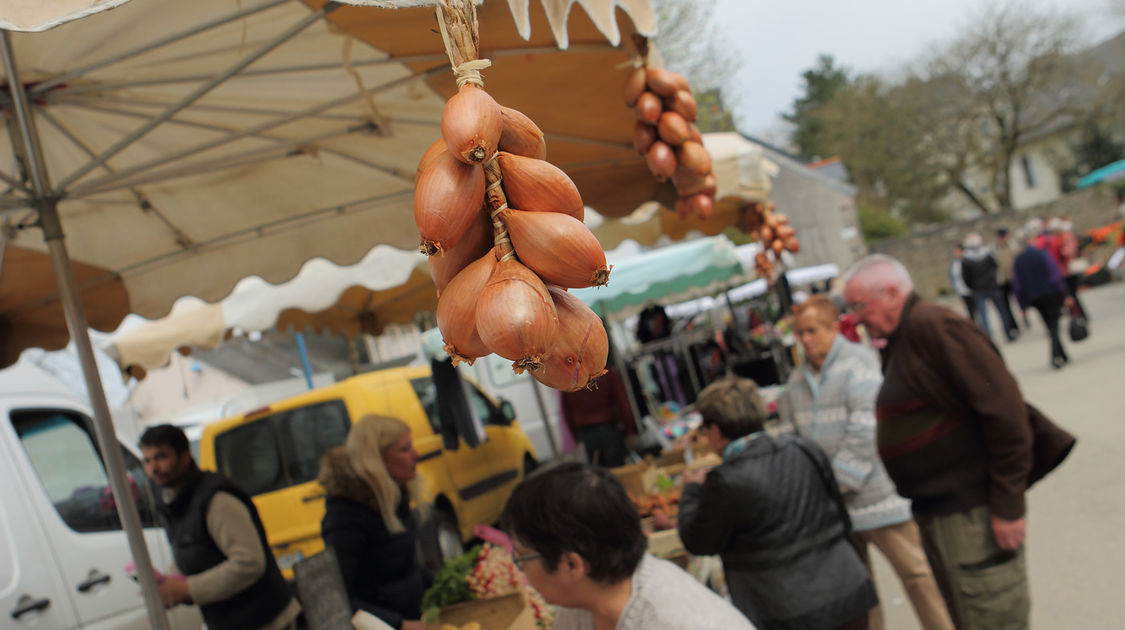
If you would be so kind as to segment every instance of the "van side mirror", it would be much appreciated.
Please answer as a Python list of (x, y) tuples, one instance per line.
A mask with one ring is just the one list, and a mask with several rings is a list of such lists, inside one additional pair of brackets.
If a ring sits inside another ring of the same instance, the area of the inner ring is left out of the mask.
[(516, 420), (516, 414), (513, 406), (511, 402), (505, 399), (500, 399), (500, 413), (506, 422), (510, 423)]

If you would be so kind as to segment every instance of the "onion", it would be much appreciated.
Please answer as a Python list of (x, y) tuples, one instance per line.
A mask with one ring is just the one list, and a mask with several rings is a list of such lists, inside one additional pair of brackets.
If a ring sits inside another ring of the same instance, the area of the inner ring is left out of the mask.
[(581, 221), (560, 213), (538, 212), (508, 209), (499, 214), (500, 221), (507, 227), (512, 245), (521, 262), (537, 274), (543, 281), (563, 287), (578, 288), (603, 285), (607, 283), (609, 274), (604, 253), (595, 236)]
[(670, 145), (677, 146), (681, 145), (686, 141), (690, 139), (690, 131), (688, 124), (680, 114), (670, 111), (665, 111), (660, 117), (657, 127), (661, 140)]
[(640, 96), (634, 109), (637, 119), (642, 122), (654, 125), (656, 125), (663, 110), (663, 105), (660, 99), (655, 93), (645, 91)]
[(471, 365), (475, 359), (490, 353), (488, 346), (484, 343), (477, 331), (475, 315), (478, 297), (491, 276), (497, 264), (496, 253), (490, 249), (488, 253), (466, 267), (451, 280), (438, 299), (436, 314), (437, 323), (443, 338), (445, 351), (450, 355), (455, 364), (463, 359)]
[(558, 288), (548, 287), (560, 322), (558, 336), (544, 367), (543, 371), (533, 375), (537, 380), (547, 386), (564, 391), (575, 391), (587, 386), (604, 372), (608, 356), (608, 337), (600, 318), (580, 300)]
[(692, 210), (690, 204), (690, 197), (682, 196), (677, 199), (674, 206), (674, 210), (680, 219), (685, 219), (691, 214)]
[(503, 188), (509, 204), (514, 207), (532, 211), (561, 213), (569, 215), (581, 221), (584, 217), (584, 206), (580, 195), (575, 185), (562, 170), (546, 161), (500, 152), (498, 158), (503, 180)]
[(789, 222), (789, 218), (786, 214), (774, 212), (772, 215), (777, 225), (787, 225)]
[(646, 72), (643, 67), (634, 69), (627, 78), (624, 89), (624, 98), (625, 104), (629, 107), (634, 107), (640, 95), (644, 92), (646, 84)]
[(500, 106), (503, 121), (502, 130), (498, 145), (499, 150), (519, 155), (542, 160), (546, 158), (546, 144), (543, 132), (528, 116), (514, 109)]
[(770, 243), (770, 246), (776, 256), (780, 256), (782, 252), (785, 248), (785, 243), (780, 239), (776, 239)]
[(668, 109), (679, 114), (688, 122), (694, 122), (697, 118), (697, 105), (695, 100), (689, 91), (685, 89), (681, 89), (676, 91), (666, 104)]
[(463, 237), (452, 247), (442, 253), (431, 256), (427, 259), (433, 281), (438, 291), (439, 296), (452, 279), (465, 267), (481, 257), (493, 247), (494, 241), (493, 226), (489, 214), (482, 209), (477, 219), (470, 224)]
[(468, 164), (479, 164), (495, 153), (502, 131), (503, 124), (500, 106), (486, 91), (470, 83), (466, 83), (445, 105), (441, 121), (442, 135), (447, 146), (458, 159)]
[(415, 177), (416, 184), (422, 174), (432, 162), (434, 158), (442, 152), (446, 150), (446, 146), (443, 139), (439, 138), (425, 151), (419, 161)]
[(677, 192), (681, 196), (689, 196), (698, 193), (705, 193), (709, 196), (714, 196), (717, 188), (717, 181), (714, 175), (710, 173), (702, 176), (686, 169), (678, 165), (672, 179)]
[(676, 157), (670, 146), (660, 141), (656, 141), (652, 145), (646, 155), (646, 160), (651, 172), (656, 176), (657, 180), (664, 181), (673, 175), (676, 170), (677, 164)]
[(712, 215), (714, 201), (713, 198), (705, 193), (697, 193), (688, 198), (688, 204), (692, 212), (697, 216), (704, 219), (708, 218)]
[(777, 227), (775, 231), (778, 238), (785, 240), (790, 238), (795, 235), (795, 229), (791, 226), (786, 224), (782, 224)]
[(484, 201), (485, 177), (481, 167), (460, 162), (447, 150), (433, 157), (426, 170), (419, 176), (415, 190), (414, 205), (415, 219), (422, 241), (420, 249), (426, 256), (447, 250), (456, 245), (479, 214)]
[(636, 121), (634, 128), (634, 147), (638, 153), (645, 155), (657, 138), (657, 133), (656, 128), (641, 121)]
[(768, 243), (772, 241), (774, 237), (774, 231), (772, 227), (768, 225), (764, 225), (760, 228), (759, 233), (760, 237), (763, 243)]
[(701, 143), (690, 141), (686, 141), (676, 152), (676, 157), (678, 164), (687, 169), (701, 175), (704, 175), (710, 172), (712, 165), (710, 156)]
[(800, 250), (800, 243), (796, 237), (792, 237), (785, 241), (785, 249), (793, 253), (798, 253)]
[(475, 317), (477, 331), (487, 347), (497, 354), (514, 362), (513, 369), (518, 375), (525, 369), (534, 373), (542, 370), (543, 364), (558, 334), (558, 318), (550, 294), (540, 278), (513, 257), (497, 263), (492, 275), (480, 293), (477, 302)]
[(681, 88), (684, 82), (683, 77), (662, 68), (649, 67), (646, 72), (646, 81), (648, 86), (651, 91), (660, 96), (668, 97), (673, 96), (676, 91)]
[(690, 135), (689, 140), (703, 144), (702, 143), (702, 135), (698, 127), (693, 123), (689, 123), (689, 133)]

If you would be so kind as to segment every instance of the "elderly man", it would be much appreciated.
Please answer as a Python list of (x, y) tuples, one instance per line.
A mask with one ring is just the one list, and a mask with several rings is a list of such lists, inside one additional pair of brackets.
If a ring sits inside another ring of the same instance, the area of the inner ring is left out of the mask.
[(1074, 445), (1074, 439), (1025, 402), (1014, 378), (1007, 369), (1000, 354), (980, 328), (943, 307), (921, 300), (914, 292), (909, 272), (895, 259), (874, 254), (856, 263), (845, 276), (845, 302), (875, 338), (887, 339), (883, 354), (884, 382), (878, 394), (876, 442), (882, 460), (899, 493), (910, 500), (933, 571), (958, 629), (1027, 628), (1030, 607), (1024, 554), (1025, 522), (1025, 492), (1030, 485), (1058, 465)]
[[(918, 528), (912, 519), (909, 501), (898, 495), (875, 449), (875, 398), (882, 381), (877, 357), (869, 349), (845, 339), (839, 332), (837, 308), (830, 299), (819, 295), (794, 307), (795, 332), (804, 349), (805, 363), (792, 373), (779, 404), (781, 419), (794, 427), (797, 432), (815, 442), (827, 455), (853, 525), (853, 537), (870, 572), (869, 545), (873, 544), (889, 561), (901, 580), (924, 629), (952, 629), (953, 625), (923, 549)], [(883, 629), (881, 610), (877, 606), (871, 613), (870, 626), (873, 630)]]

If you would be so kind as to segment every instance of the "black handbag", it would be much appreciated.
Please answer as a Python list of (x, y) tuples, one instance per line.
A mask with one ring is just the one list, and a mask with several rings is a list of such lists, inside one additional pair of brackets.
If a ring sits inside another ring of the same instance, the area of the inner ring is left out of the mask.
[(1072, 342), (1079, 342), (1087, 338), (1089, 334), (1088, 325), (1086, 319), (1080, 316), (1073, 316), (1070, 318), (1068, 330), (1069, 337)]

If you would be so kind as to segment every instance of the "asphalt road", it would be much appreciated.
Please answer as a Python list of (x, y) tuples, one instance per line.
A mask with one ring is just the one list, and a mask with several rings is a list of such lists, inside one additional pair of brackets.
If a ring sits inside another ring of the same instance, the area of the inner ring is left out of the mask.
[[(1078, 344), (1065, 343), (1072, 363), (1057, 372), (1048, 366), (1049, 352), (1045, 329), (1036, 313), (1029, 313), (1033, 330), (1001, 348), (1027, 399), (1079, 438), (1076, 448), (1059, 468), (1030, 491), (1028, 498), (1028, 552), (1032, 602), (1032, 627), (1041, 630), (1098, 630), (1125, 627), (1125, 284), (1119, 283), (1083, 292), (1081, 296), (1091, 318), (1091, 337)], [(920, 626), (896, 576), (876, 550), (875, 573), (887, 630), (917, 630)]]

